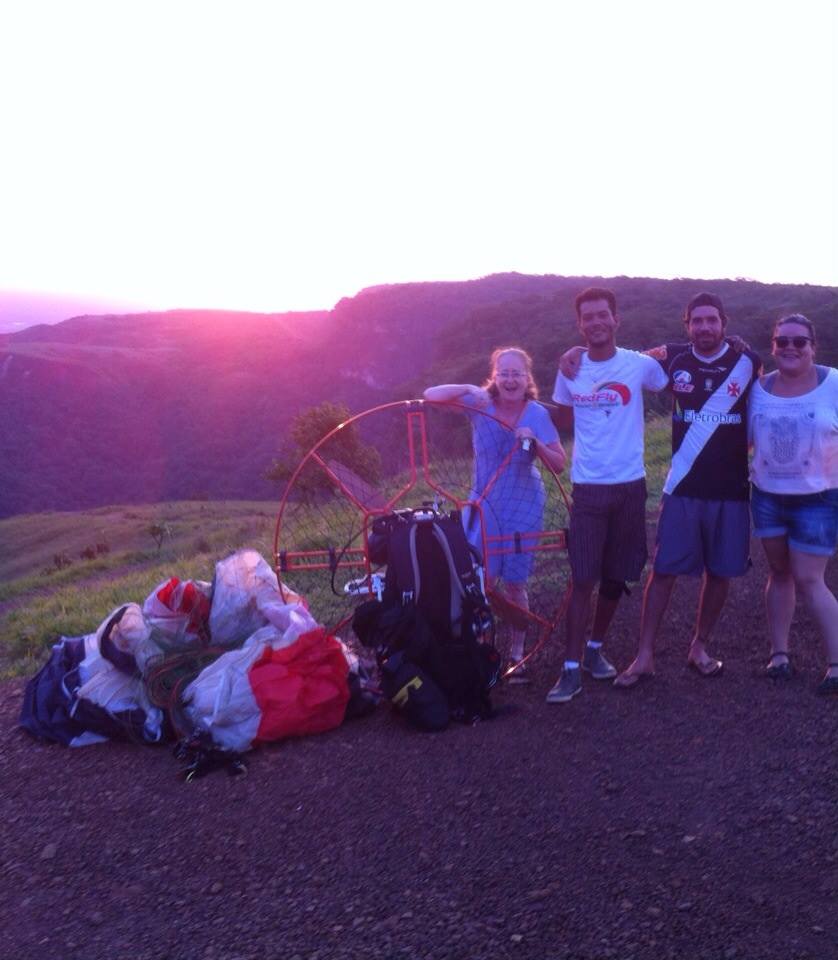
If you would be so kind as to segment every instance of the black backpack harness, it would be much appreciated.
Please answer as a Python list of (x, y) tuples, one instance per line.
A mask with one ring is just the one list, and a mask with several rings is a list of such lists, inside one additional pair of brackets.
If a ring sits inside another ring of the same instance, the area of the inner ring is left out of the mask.
[(371, 563), (388, 563), (382, 602), (373, 601), (360, 605), (353, 619), (353, 628), (363, 644), (376, 650), (384, 692), (412, 723), (424, 729), (442, 729), (451, 717), (468, 723), (490, 715), (489, 691), (499, 678), (501, 661), (493, 644), (493, 618), (482, 588), (479, 557), (466, 539), (459, 512), (443, 513), (428, 506), (414, 510), (402, 510), (374, 519), (367, 547)]

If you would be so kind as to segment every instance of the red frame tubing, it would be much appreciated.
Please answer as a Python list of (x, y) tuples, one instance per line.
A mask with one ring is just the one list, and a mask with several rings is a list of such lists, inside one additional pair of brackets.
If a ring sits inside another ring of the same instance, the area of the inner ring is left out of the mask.
[[(361, 515), (364, 548), (346, 548), (337, 568), (363, 566), (368, 581), (372, 572), (368, 552), (368, 533), (372, 519), (392, 511), (417, 483), (417, 450), (413, 435), (417, 429), (420, 437), (421, 472), (423, 481), (433, 490), (462, 510), (467, 505), (482, 513), (482, 501), (512, 457), (511, 451), (494, 473), (476, 501), (461, 500), (433, 480), (430, 473), (425, 411), (427, 407), (451, 409), (474, 413), (474, 409), (456, 401), (444, 402), (421, 400), (407, 400), (378, 405), (351, 417), (330, 431), (304, 456), (288, 481), (278, 509), (273, 546), (273, 558), (281, 595), (285, 599), (280, 566), (280, 540), (283, 515), (298, 476), (309, 461), (315, 462), (330, 478)], [(360, 419), (381, 411), (399, 408), (405, 409), (410, 472), (408, 482), (391, 497), (383, 507), (372, 509), (365, 507), (327, 465), (317, 451), (340, 431)], [(536, 642), (519, 666), (540, 651), (564, 614), (569, 599), (570, 585), (568, 580), (568, 585), (554, 614), (550, 618), (542, 617), (511, 602), (487, 582), (486, 591), (489, 600), (499, 607), (514, 607), (527, 620), (540, 628)], [(323, 550), (285, 551), (292, 564), (286, 570), (304, 570), (330, 569), (328, 551)], [(527, 535), (540, 541), (530, 551), (566, 551), (566, 534), (562, 530)], [(552, 475), (569, 513), (570, 501), (553, 467), (542, 461), (543, 465)], [(481, 522), (484, 556), (490, 556), (492, 540), (508, 540), (509, 536), (488, 538), (485, 534), (485, 524)], [(347, 623), (352, 615), (348, 614), (333, 628), (335, 632)], [(508, 425), (490, 414), (480, 412), (508, 429)], [(497, 554), (515, 552), (508, 548), (493, 551)], [(555, 543), (541, 543), (545, 538), (555, 538)], [(513, 666), (506, 675), (514, 671)]]

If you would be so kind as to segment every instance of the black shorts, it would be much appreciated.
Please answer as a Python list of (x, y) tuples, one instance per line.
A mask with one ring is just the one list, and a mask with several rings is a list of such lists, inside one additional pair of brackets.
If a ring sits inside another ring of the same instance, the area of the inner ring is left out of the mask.
[(645, 478), (629, 482), (613, 484), (574, 484), (568, 543), (569, 562), (574, 580), (578, 582), (595, 582), (603, 580), (634, 581), (639, 580), (648, 556), (646, 534), (646, 513), (645, 508), (647, 495)]

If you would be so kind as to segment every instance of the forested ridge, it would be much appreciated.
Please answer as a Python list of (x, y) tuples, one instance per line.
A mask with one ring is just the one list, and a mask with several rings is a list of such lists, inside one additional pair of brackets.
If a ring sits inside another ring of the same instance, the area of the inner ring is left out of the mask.
[(549, 395), (558, 354), (578, 340), (572, 298), (587, 284), (604, 284), (616, 291), (622, 323), (618, 335), (621, 345), (638, 348), (681, 337), (683, 305), (696, 292), (706, 289), (721, 295), (730, 317), (730, 327), (767, 358), (771, 322), (783, 313), (804, 312), (819, 327), (819, 360), (838, 365), (838, 289), (807, 285), (760, 284), (753, 281), (535, 276), (511, 273), (462, 282), (414, 283), (372, 288), (340, 301), (330, 312), (264, 314), (185, 310), (120, 316), (78, 317), (52, 326), (38, 325), (0, 339), (0, 516), (50, 509), (77, 509), (118, 502), (271, 497), (278, 491), (263, 475), (285, 443), (291, 421), (299, 412), (329, 399), (356, 413), (378, 403), (415, 396), (430, 382), (483, 381), (488, 355), (495, 346), (518, 343), (533, 354), (539, 386)]

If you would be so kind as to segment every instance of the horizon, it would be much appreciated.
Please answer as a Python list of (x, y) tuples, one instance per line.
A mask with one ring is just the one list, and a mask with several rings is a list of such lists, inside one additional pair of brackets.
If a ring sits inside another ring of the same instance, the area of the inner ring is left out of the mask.
[(812, 0), (791, 11), (781, 4), (711, 0), (697, 13), (656, 0), (579, 9), (526, 0), (511, 14), (504, 3), (429, 3), (419, 12), (371, 0), (294, 9), (256, 0), (242, 9), (188, 0), (174, 6), (153, 0), (139, 8), (81, 0), (51, 7), (48, 32), (38, 4), (17, 4), (0, 9), (0, 33), (7, 39), (0, 79), (20, 94), (4, 106), (4, 129), (13, 147), (0, 158), (3, 223), (0, 229), (0, 287), (161, 310), (184, 304), (262, 312), (324, 310), (364, 288), (412, 282), (455, 281), (511, 271), (534, 275), (749, 278), (766, 283), (838, 285), (835, 86), (836, 17), (829, 0)]
[[(824, 287), (838, 290), (838, 284), (821, 284), (803, 281), (766, 281), (751, 277), (673, 277), (590, 274), (531, 273), (515, 270), (506, 270), (481, 276), (452, 279), (421, 279), (373, 284), (341, 297), (332, 306), (324, 307), (249, 309), (251, 308), (199, 305), (156, 306), (103, 300), (99, 298), (45, 291), (0, 290), (0, 334), (17, 332), (41, 324), (52, 325), (81, 316), (124, 316), (147, 313), (192, 312), (201, 313), (244, 313), (280, 315), (331, 312), (341, 299), (350, 299), (366, 291), (404, 285), (444, 283), (471, 283), (495, 276), (514, 275), (529, 277), (545, 276), (566, 279), (571, 276), (584, 280), (600, 279), (607, 281), (620, 278), (637, 280), (692, 281), (700, 283), (730, 282), (769, 285)], [(37, 319), (27, 320), (15, 319), (36, 311), (40, 311)], [(66, 304), (76, 304), (80, 309), (75, 312), (63, 312)], [(25, 304), (15, 312), (15, 304)]]
[[(186, 305), (159, 306), (111, 301), (74, 294), (64, 294), (53, 291), (34, 291), (0, 290), (0, 334), (16, 332), (40, 324), (52, 325), (81, 316), (123, 316), (147, 313), (167, 313), (172, 312), (277, 314), (277, 315), (331, 312), (342, 299), (350, 299), (367, 291), (403, 285), (476, 282), (493, 276), (512, 275), (531, 277), (545, 276), (566, 279), (571, 276), (584, 280), (600, 279), (607, 281), (620, 278), (640, 280), (683, 281), (689, 280), (698, 283), (730, 282), (769, 285), (824, 287), (838, 290), (838, 284), (823, 284), (806, 281), (767, 281), (751, 277), (632, 276), (624, 274), (607, 275), (600, 273), (578, 274), (544, 273), (532, 273), (516, 270), (506, 270), (475, 277), (464, 277), (453, 279), (418, 279), (372, 284), (341, 296), (330, 306), (315, 306), (292, 308), (275, 307), (260, 309), (234, 306)], [(25, 317), (29, 311), (41, 310), (37, 319), (27, 320), (16, 319), (22, 312), (6, 306), (10, 302), (27, 304), (22, 310)], [(64, 304), (76, 304), (80, 309), (70, 312), (63, 312)]]

